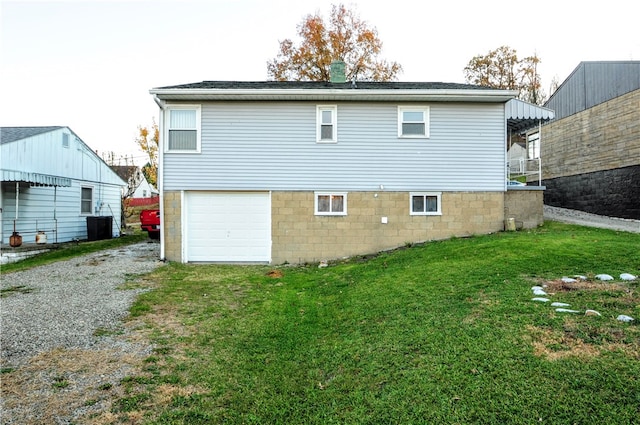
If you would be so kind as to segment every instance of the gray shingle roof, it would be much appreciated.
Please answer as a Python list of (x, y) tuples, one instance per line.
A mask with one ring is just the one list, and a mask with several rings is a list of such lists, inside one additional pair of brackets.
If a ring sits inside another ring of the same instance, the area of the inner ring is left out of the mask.
[(411, 89), (422, 90), (454, 89), (495, 90), (494, 88), (475, 85), (455, 83), (435, 82), (372, 82), (356, 81), (354, 86), (352, 82), (340, 83), (309, 81), (204, 81), (200, 82), (161, 87), (155, 89), (264, 89), (330, 89), (334, 90), (339, 89), (350, 90), (355, 88), (363, 90), (409, 90)]
[(62, 126), (44, 126), (40, 127), (0, 127), (0, 143), (2, 144), (11, 142), (31, 137), (37, 135), (50, 132), (62, 128)]

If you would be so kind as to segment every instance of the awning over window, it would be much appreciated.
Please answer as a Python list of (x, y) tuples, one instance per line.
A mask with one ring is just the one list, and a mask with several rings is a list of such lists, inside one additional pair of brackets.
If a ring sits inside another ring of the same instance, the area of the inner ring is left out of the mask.
[(68, 178), (37, 173), (9, 170), (2, 170), (2, 181), (15, 182), (24, 182), (40, 186), (47, 186), (70, 187), (72, 184), (72, 180)]
[(506, 114), (508, 129), (514, 132), (521, 132), (532, 128), (538, 126), (540, 122), (545, 122), (555, 118), (555, 112), (551, 109), (542, 107), (517, 99), (511, 99), (506, 104)]

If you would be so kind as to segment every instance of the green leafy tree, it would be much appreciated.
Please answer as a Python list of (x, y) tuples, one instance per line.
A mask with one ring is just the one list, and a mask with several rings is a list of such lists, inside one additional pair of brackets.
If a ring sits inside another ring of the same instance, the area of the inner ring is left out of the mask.
[(384, 60), (379, 58), (382, 48), (382, 43), (375, 27), (371, 27), (352, 10), (341, 4), (332, 6), (331, 14), (327, 22), (319, 13), (306, 16), (297, 28), (301, 41), (297, 46), (290, 38), (280, 42), (280, 47), (277, 57), (267, 63), (268, 78), (278, 81), (330, 81), (330, 64), (336, 60), (344, 60), (347, 80), (357, 79), (363, 81), (394, 81), (403, 68), (397, 63)]

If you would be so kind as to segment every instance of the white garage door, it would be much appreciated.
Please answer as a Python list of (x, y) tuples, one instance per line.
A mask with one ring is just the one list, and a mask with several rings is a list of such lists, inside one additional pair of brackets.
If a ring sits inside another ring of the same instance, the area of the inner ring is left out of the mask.
[(271, 258), (271, 216), (270, 193), (232, 193), (188, 192), (186, 196), (186, 256), (188, 262), (269, 262)]

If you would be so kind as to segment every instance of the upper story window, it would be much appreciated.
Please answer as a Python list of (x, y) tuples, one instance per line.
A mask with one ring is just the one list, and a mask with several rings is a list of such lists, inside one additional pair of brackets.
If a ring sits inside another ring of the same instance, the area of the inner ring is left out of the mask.
[(398, 137), (407, 138), (429, 138), (429, 107), (425, 106), (421, 106), (417, 107), (413, 106), (398, 106)]
[(410, 192), (410, 215), (442, 215), (441, 204), (441, 192)]
[(81, 214), (92, 214), (93, 194), (93, 188), (89, 187), (81, 187)]
[(69, 134), (63, 133), (62, 136), (62, 145), (64, 148), (68, 148), (70, 147)]
[(337, 106), (333, 105), (319, 105), (317, 108), (317, 143), (337, 143)]
[(317, 192), (315, 195), (315, 215), (347, 215), (347, 193), (321, 193)]
[(183, 105), (169, 107), (167, 111), (167, 136), (166, 152), (200, 152), (200, 146), (201, 134), (200, 123), (201, 109), (199, 105)]

